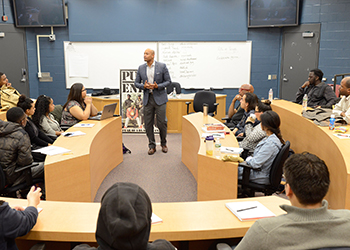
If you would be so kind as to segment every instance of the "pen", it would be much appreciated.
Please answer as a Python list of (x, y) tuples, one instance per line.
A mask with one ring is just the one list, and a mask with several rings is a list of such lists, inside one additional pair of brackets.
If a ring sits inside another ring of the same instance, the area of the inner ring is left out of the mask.
[(252, 209), (257, 208), (257, 206), (253, 206), (253, 207), (246, 208), (237, 210), (237, 212), (240, 212)]

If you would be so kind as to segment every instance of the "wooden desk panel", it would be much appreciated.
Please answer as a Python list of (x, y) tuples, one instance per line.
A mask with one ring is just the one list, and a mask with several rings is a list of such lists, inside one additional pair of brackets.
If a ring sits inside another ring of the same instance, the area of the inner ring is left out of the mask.
[(329, 170), (331, 182), (329, 191), (326, 198), (329, 202), (330, 208), (335, 209), (345, 208), (350, 210), (350, 156), (349, 151), (350, 145), (350, 141), (345, 139), (340, 139), (334, 136), (333, 131), (329, 131), (328, 127), (321, 127), (316, 125), (312, 121), (302, 117), (301, 113), (302, 109), (301, 105), (282, 100), (274, 100), (272, 104), (273, 110), (277, 112), (281, 119), (281, 130), (283, 138), (291, 142), (291, 147), (296, 153), (300, 153), (307, 151), (316, 155), (326, 162)]
[[(169, 98), (167, 105), (166, 115), (168, 120), (168, 133), (182, 133), (182, 116), (187, 115), (187, 107), (186, 102), (191, 102), (189, 112), (193, 112), (193, 102), (194, 94), (181, 94), (174, 98)], [(93, 97), (93, 103), (98, 110), (102, 110), (105, 105), (117, 102), (119, 103), (119, 95), (113, 95), (109, 96), (103, 96)], [(217, 94), (216, 97), (219, 104), (216, 117), (220, 122), (222, 117), (223, 119), (226, 115), (226, 95)], [(115, 114), (120, 114), (119, 109), (119, 104)]]
[(4, 121), (6, 120), (6, 111), (1, 111), (0, 114), (0, 119)]
[(54, 145), (70, 149), (71, 153), (46, 157), (45, 166), (45, 174), (46, 200), (57, 201), (93, 201), (100, 185), (110, 171), (123, 161), (121, 123), (121, 117), (116, 118), (111, 118), (101, 121), (94, 121), (90, 120), (81, 123), (94, 123), (95, 126), (91, 128), (76, 128), (72, 127), (67, 131), (81, 131), (87, 134), (83, 136), (71, 137), (59, 137), (54, 143)]
[[(226, 200), (199, 202), (157, 203), (152, 203), (153, 212), (163, 220), (163, 223), (152, 225), (150, 237), (150, 242), (159, 239), (166, 239), (170, 241), (181, 241), (243, 237), (254, 221), (244, 222), (239, 221), (224, 205), (228, 202), (250, 200), (257, 200), (277, 215), (286, 213), (278, 207), (282, 204), (290, 204), (289, 200), (274, 196), (268, 197), (262, 197), (233, 200)], [(42, 201), (39, 206), (44, 209), (39, 214), (37, 223), (31, 231), (26, 235), (18, 239), (22, 240), (58, 241), (63, 242), (96, 242), (95, 237), (95, 233), (100, 203), (64, 202)], [(27, 206), (27, 201), (22, 199), (2, 198), (12, 206), (18, 205)]]
[[(184, 116), (183, 117), (182, 144), (182, 161), (189, 169), (197, 181), (197, 200), (213, 200), (237, 198), (238, 170), (238, 164), (231, 162), (224, 162), (220, 159), (211, 156), (207, 156), (205, 146), (204, 140), (201, 136), (203, 132), (202, 127), (204, 122), (202, 113), (196, 113)], [(237, 141), (234, 135), (231, 133), (224, 138), (220, 140), (222, 146), (229, 146), (238, 147)], [(207, 122), (214, 123), (221, 122), (209, 116)], [(226, 131), (231, 132), (227, 127)]]

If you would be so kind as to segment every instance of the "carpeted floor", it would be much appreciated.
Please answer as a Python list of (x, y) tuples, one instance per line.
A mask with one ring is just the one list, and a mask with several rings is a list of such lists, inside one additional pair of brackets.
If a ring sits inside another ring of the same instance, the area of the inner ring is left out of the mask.
[[(147, 154), (148, 150), (148, 141), (145, 134), (123, 134), (123, 143), (133, 152), (130, 154), (124, 154), (123, 162), (110, 172), (102, 183), (95, 197), (95, 202), (99, 202), (107, 189), (116, 182), (132, 182), (137, 184), (143, 188), (148, 194), (153, 202), (173, 202), (196, 201), (197, 197), (197, 185), (196, 181), (188, 169), (181, 161), (181, 134), (168, 134), (167, 137), (169, 151), (166, 154), (161, 151), (161, 147), (157, 145), (157, 150), (155, 154), (150, 156)], [(159, 141), (159, 136), (156, 134), (156, 141)]]

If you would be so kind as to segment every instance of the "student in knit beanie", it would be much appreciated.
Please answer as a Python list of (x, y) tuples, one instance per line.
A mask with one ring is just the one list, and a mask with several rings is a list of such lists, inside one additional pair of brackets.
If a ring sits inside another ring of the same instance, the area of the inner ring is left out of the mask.
[[(157, 240), (152, 243), (148, 243), (150, 234), (152, 209), (151, 202), (147, 194), (142, 188), (135, 184), (131, 183), (116, 183), (106, 191), (102, 198), (100, 211), (97, 224), (96, 237), (97, 242), (99, 245), (98, 249), (103, 250), (175, 250), (176, 248), (169, 242), (165, 240)], [(79, 250), (96, 249), (85, 244), (74, 247), (74, 250)]]

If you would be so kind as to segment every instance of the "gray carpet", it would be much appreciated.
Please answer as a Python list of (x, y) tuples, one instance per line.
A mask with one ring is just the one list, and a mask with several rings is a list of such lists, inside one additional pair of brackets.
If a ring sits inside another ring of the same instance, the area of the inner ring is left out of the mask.
[[(142, 187), (148, 194), (153, 202), (172, 202), (197, 201), (197, 184), (193, 176), (187, 168), (181, 161), (181, 134), (168, 134), (167, 138), (169, 151), (166, 154), (161, 151), (161, 147), (157, 145), (157, 150), (155, 154), (150, 156), (147, 154), (148, 150), (148, 141), (145, 134), (123, 134), (123, 143), (133, 152), (130, 154), (124, 154), (124, 158), (123, 162), (110, 172), (102, 183), (95, 197), (95, 202), (99, 202), (107, 189), (116, 182), (130, 182), (135, 183)], [(156, 134), (156, 141), (159, 141), (159, 136)]]

